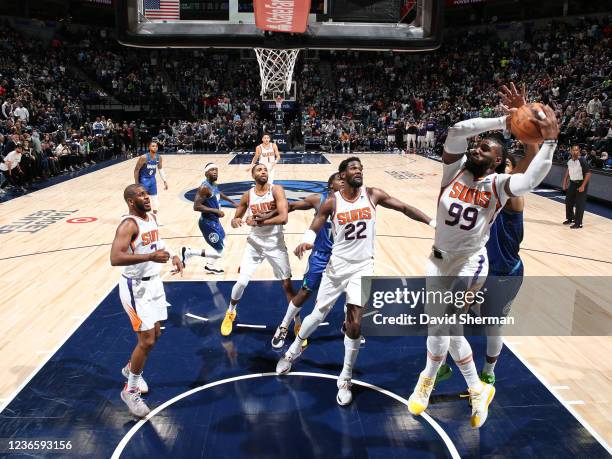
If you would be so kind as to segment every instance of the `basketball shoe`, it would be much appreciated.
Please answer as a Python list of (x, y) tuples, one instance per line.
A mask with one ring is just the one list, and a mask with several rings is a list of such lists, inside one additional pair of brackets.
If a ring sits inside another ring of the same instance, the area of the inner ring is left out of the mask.
[(224, 336), (228, 336), (231, 334), (233, 327), (233, 323), (236, 317), (236, 311), (231, 312), (229, 309), (226, 312), (224, 319), (222, 322), (221, 327), (221, 334)]
[(121, 392), (121, 398), (127, 406), (130, 412), (135, 416), (142, 418), (147, 416), (150, 412), (150, 410), (142, 398), (139, 391), (129, 391), (126, 384), (124, 388)]
[[(143, 394), (145, 394), (149, 392), (149, 390), (148, 385), (144, 379), (141, 374), (139, 379), (138, 382), (138, 390)], [(128, 362), (126, 366), (122, 368), (122, 375), (127, 379), (129, 378), (130, 368), (130, 362)]]
[(430, 396), (434, 386), (434, 378), (426, 377), (420, 374), (418, 381), (413, 392), (409, 398), (408, 408), (411, 414), (415, 415), (419, 415), (427, 408)]

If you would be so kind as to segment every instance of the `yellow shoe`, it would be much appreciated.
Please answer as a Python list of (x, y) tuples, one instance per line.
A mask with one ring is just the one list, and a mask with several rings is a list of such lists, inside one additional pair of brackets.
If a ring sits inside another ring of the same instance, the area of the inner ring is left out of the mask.
[(472, 408), (471, 423), (472, 428), (480, 428), (485, 422), (488, 416), (488, 408), (494, 397), (495, 393), (495, 388), (491, 384), (483, 383), (482, 388), (479, 393), (469, 387), (468, 389)]
[(409, 399), (408, 408), (411, 414), (416, 416), (421, 414), (427, 408), (429, 400), (434, 384), (434, 378), (430, 378), (420, 375), (414, 390)]
[(235, 320), (236, 316), (236, 311), (232, 312), (228, 310), (225, 315), (225, 317), (221, 325), (221, 332), (222, 336), (228, 336), (231, 334), (233, 327), (233, 321)]
[[(301, 328), (301, 322), (295, 322), (294, 327), (294, 334), (297, 338), (299, 332)], [(308, 341), (307, 339), (302, 342), (302, 348), (303, 348), (307, 347), (308, 343)]]

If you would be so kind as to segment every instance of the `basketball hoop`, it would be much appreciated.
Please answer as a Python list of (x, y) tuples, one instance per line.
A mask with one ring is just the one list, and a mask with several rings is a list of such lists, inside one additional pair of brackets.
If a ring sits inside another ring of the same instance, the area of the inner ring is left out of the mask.
[(261, 92), (262, 97), (267, 93), (280, 93), (284, 94), (290, 92), (294, 68), (297, 57), (300, 51), (299, 49), (280, 49), (254, 48), (257, 58), (259, 64), (261, 81), (262, 85)]

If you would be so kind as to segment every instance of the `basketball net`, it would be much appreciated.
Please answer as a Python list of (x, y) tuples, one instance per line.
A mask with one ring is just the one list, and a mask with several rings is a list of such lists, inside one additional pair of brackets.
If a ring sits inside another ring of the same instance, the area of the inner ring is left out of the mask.
[(281, 93), (285, 94), (290, 92), (295, 63), (300, 50), (298, 49), (278, 49), (254, 48), (259, 65), (262, 86), (261, 91), (262, 97), (267, 93)]

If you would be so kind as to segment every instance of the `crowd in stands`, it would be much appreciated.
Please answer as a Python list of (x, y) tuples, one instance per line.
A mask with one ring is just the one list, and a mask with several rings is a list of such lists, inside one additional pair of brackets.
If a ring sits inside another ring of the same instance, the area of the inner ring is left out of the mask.
[[(144, 148), (151, 137), (156, 136), (166, 151), (208, 151), (251, 150), (272, 126), (261, 106), (257, 61), (239, 58), (238, 54), (197, 50), (144, 50), (121, 47), (105, 29), (64, 31), (48, 43), (19, 34), (7, 26), (0, 29), (0, 156), (19, 151), (20, 161), (14, 173), (3, 163), (4, 186), (28, 187), (39, 178), (68, 172), (114, 157), (129, 156)], [(292, 144), (312, 142), (327, 151), (412, 151), (416, 148), (439, 154), (448, 125), (464, 118), (499, 115), (497, 90), (506, 82), (526, 82), (529, 101), (541, 101), (554, 106), (562, 126), (557, 159), (566, 159), (570, 144), (579, 143), (594, 168), (612, 164), (609, 154), (612, 140), (610, 101), (612, 66), (612, 26), (608, 17), (549, 23), (541, 28), (525, 25), (522, 39), (503, 40), (491, 31), (467, 31), (451, 36), (438, 51), (420, 54), (336, 52), (320, 53), (319, 60), (299, 61), (294, 77), (298, 84), (297, 115), (287, 130)], [(150, 113), (161, 112), (173, 99), (182, 105), (192, 121), (174, 120), (146, 123), (139, 120), (116, 122), (88, 114), (87, 105), (110, 96), (125, 104), (148, 104)], [(321, 70), (325, 65), (330, 70), (326, 76)]]

